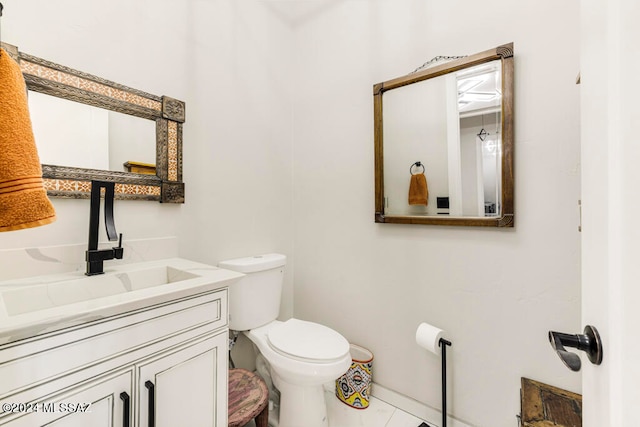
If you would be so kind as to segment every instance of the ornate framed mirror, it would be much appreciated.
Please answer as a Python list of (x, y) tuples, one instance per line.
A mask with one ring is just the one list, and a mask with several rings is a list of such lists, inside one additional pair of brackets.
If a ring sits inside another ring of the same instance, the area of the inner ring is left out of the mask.
[(514, 227), (513, 116), (514, 67), (513, 60), (513, 43), (476, 54), (447, 61), (435, 61), (433, 66), (373, 86), (374, 105), (375, 181), (375, 222), (382, 223), (425, 224), (460, 226)]
[[(91, 179), (116, 182), (116, 198), (159, 201), (165, 203), (184, 203), (184, 189), (182, 164), (183, 126), (185, 119), (185, 102), (165, 96), (157, 96), (24, 53), (14, 46), (2, 42), (2, 46), (19, 64), (30, 93), (29, 100), (33, 125), (39, 152), (48, 151), (59, 153), (55, 164), (49, 164), (41, 154), (44, 183), (48, 196), (70, 198), (90, 198)], [(34, 113), (40, 110), (44, 111), (39, 115), (53, 124), (39, 135), (36, 130), (41, 125), (35, 121)], [(139, 146), (147, 146), (146, 158), (136, 158)], [(32, 98), (43, 98), (45, 107), (32, 106)], [(57, 145), (49, 150), (41, 150), (41, 144), (52, 144), (54, 140)], [(75, 135), (80, 143), (72, 147), (70, 135)], [(114, 165), (103, 157), (121, 157)], [(58, 114), (68, 109), (73, 113), (67, 118)], [(71, 128), (65, 133), (62, 129), (66, 123)], [(87, 116), (89, 121), (82, 124), (81, 117)], [(89, 162), (84, 167), (75, 162)], [(92, 110), (81, 110), (83, 104)], [(114, 142), (117, 134), (121, 142)], [(38, 97), (39, 94), (51, 95), (46, 97)], [(61, 135), (53, 135), (59, 131)]]

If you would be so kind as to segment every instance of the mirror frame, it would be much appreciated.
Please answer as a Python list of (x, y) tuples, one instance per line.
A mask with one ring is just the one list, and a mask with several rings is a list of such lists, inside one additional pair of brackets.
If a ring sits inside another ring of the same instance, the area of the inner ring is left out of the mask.
[[(455, 226), (514, 227), (514, 181), (513, 158), (514, 140), (513, 107), (514, 77), (513, 42), (483, 52), (461, 58), (440, 65), (377, 84), (373, 86), (374, 103), (375, 201), (375, 223), (424, 224)], [(384, 209), (383, 118), (383, 94), (387, 91), (447, 74), (495, 60), (501, 60), (502, 68), (502, 177), (502, 208), (500, 216), (488, 217), (462, 217), (403, 215), (385, 215)]]
[(182, 157), (183, 138), (182, 133), (185, 120), (185, 102), (165, 96), (157, 96), (21, 52), (17, 47), (2, 42), (2, 46), (19, 65), (29, 90), (105, 109), (155, 121), (156, 125), (156, 175), (146, 175), (127, 172), (111, 171), (42, 164), (44, 186), (49, 196), (67, 198), (90, 198), (91, 180), (98, 180), (116, 182), (115, 195), (117, 199), (151, 200), (166, 203), (184, 203), (184, 191)]

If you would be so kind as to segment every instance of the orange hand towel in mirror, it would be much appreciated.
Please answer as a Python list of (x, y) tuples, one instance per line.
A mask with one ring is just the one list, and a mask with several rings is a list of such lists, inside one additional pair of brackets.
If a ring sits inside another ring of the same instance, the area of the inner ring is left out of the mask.
[(411, 176), (408, 198), (409, 205), (428, 205), (428, 189), (426, 177), (423, 173), (419, 173)]

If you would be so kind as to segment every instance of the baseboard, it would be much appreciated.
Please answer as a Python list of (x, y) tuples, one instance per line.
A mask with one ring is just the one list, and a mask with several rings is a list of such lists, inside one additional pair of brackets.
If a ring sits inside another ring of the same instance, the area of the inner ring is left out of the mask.
[[(440, 427), (442, 424), (442, 413), (438, 410), (378, 384), (373, 383), (371, 392), (372, 396), (414, 416), (427, 421), (432, 427)], [(447, 427), (475, 427), (448, 415), (447, 420)]]

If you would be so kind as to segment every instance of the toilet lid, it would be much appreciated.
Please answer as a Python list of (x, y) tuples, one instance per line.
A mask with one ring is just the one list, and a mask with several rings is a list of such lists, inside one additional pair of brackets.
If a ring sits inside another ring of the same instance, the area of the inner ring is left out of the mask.
[(349, 343), (344, 337), (335, 331), (325, 326), (311, 322), (294, 319), (290, 319), (270, 329), (268, 335), (269, 344), (277, 351), (291, 357), (312, 361), (324, 362), (336, 360), (345, 356), (349, 351)]

